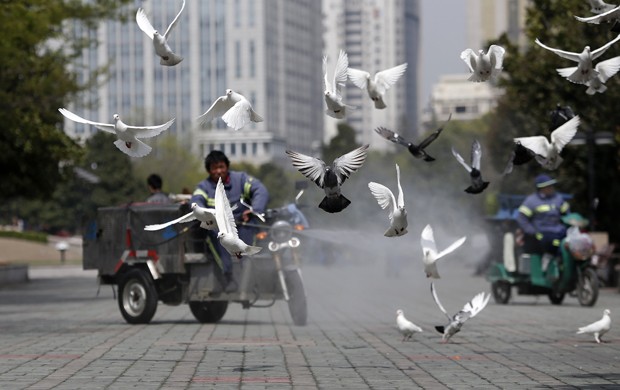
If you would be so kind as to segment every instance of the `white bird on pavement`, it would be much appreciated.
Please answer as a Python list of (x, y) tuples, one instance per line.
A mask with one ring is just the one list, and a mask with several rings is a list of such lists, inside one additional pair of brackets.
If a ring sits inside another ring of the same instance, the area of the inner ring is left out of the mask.
[(540, 40), (536, 39), (535, 43), (545, 49), (550, 51), (563, 58), (571, 60), (579, 64), (575, 67), (558, 69), (559, 73), (573, 83), (585, 84), (594, 77), (598, 75), (598, 71), (593, 66), (593, 60), (599, 57), (612, 45), (620, 39), (620, 34), (618, 36), (606, 44), (591, 52), (590, 46), (585, 46), (581, 53), (571, 52), (566, 51), (549, 47), (540, 42)]
[(327, 74), (327, 56), (323, 56), (324, 90), (324, 98), (327, 106), (326, 113), (327, 115), (337, 119), (341, 119), (345, 117), (346, 112), (346, 108), (356, 109), (355, 107), (347, 105), (342, 102), (341, 89), (345, 84), (348, 76), (348, 55), (341, 49), (339, 55), (334, 71), (333, 82), (329, 82)]
[(403, 341), (410, 340), (415, 333), (424, 332), (421, 328), (405, 318), (403, 311), (399, 308), (396, 313), (397, 315), (396, 321), (399, 332), (403, 335)]
[(468, 65), (469, 69), (472, 74), (468, 80), (475, 82), (483, 82), (492, 79), (496, 79), (502, 70), (503, 57), (505, 53), (505, 49), (497, 45), (491, 45), (486, 53), (480, 49), (477, 55), (472, 49), (468, 48), (461, 53), (460, 58)]
[(552, 132), (550, 136), (551, 142), (549, 142), (545, 136), (536, 136), (515, 138), (514, 141), (520, 143), (521, 145), (535, 153), (537, 162), (547, 169), (554, 170), (561, 164), (562, 160), (560, 153), (564, 147), (572, 140), (575, 135), (580, 122), (579, 116), (575, 116)]
[(384, 236), (391, 237), (401, 236), (407, 233), (407, 228), (408, 224), (407, 219), (407, 212), (404, 203), (404, 196), (400, 181), (400, 170), (398, 164), (396, 164), (398, 191), (398, 199), (395, 198), (394, 195), (390, 189), (383, 185), (375, 182), (370, 182), (368, 186), (372, 194), (376, 199), (381, 208), (389, 210), (390, 227), (385, 231)]
[(589, 0), (589, 2), (591, 6), (591, 12), (597, 14), (607, 12), (617, 7), (617, 5), (613, 4), (608, 4), (603, 1), (604, 0)]
[(376, 73), (372, 80), (370, 73), (365, 71), (353, 68), (348, 68), (348, 75), (354, 85), (363, 90), (366, 89), (370, 98), (375, 104), (375, 108), (379, 109), (383, 109), (387, 107), (384, 102), (383, 97), (389, 88), (396, 83), (398, 79), (402, 76), (407, 68), (407, 62), (396, 66)]
[(149, 21), (143, 8), (139, 8), (136, 14), (136, 20), (139, 27), (148, 37), (152, 39), (156, 54), (161, 58), (160, 63), (161, 65), (172, 66), (176, 65), (184, 59), (173, 52), (168, 43), (170, 33), (177, 23), (182, 12), (185, 6), (185, 0), (183, 0), (182, 7), (176, 16), (170, 24), (162, 36), (157, 30), (156, 31)]
[(223, 121), (230, 127), (238, 131), (250, 122), (262, 122), (263, 118), (254, 111), (250, 102), (242, 95), (236, 92), (231, 89), (227, 89), (225, 95), (219, 97), (209, 108), (205, 113), (198, 117), (198, 121), (202, 124), (209, 122), (217, 117), (221, 116)]
[(118, 114), (113, 114), (114, 124), (96, 122), (85, 119), (75, 114), (64, 108), (59, 108), (59, 112), (68, 119), (75, 122), (92, 125), (101, 130), (110, 133), (114, 134), (119, 138), (114, 143), (117, 148), (127, 155), (134, 157), (141, 157), (145, 156), (151, 152), (152, 148), (138, 139), (140, 138), (150, 138), (158, 135), (169, 128), (173, 123), (175, 118), (161, 125), (153, 126), (134, 126), (128, 125), (123, 122)]
[(466, 238), (465, 236), (458, 239), (441, 252), (438, 252), (434, 236), (433, 230), (430, 224), (423, 229), (421, 236), (421, 244), (423, 252), (423, 257), (424, 271), (427, 277), (436, 279), (440, 278), (436, 265), (436, 261), (460, 247), (465, 242)]
[(192, 211), (174, 220), (161, 224), (146, 225), (144, 230), (149, 231), (155, 231), (160, 230), (177, 223), (187, 223), (196, 220), (201, 221), (200, 227), (209, 230), (217, 230), (217, 223), (215, 217), (215, 209), (209, 208), (204, 208), (193, 202), (191, 206)]
[(593, 333), (595, 339), (597, 343), (601, 343), (601, 337), (610, 330), (611, 326), (610, 310), (605, 308), (603, 316), (600, 320), (583, 327), (580, 327), (576, 333), (578, 334), (589, 333)]
[(431, 292), (436, 303), (439, 308), (446, 316), (449, 322), (447, 326), (435, 326), (436, 330), (443, 335), (441, 340), (446, 344), (452, 336), (460, 331), (463, 324), (469, 319), (474, 317), (482, 310), (486, 307), (491, 295), (489, 294), (485, 296), (484, 292), (479, 293), (469, 302), (467, 302), (461, 310), (451, 317), (444, 308), (438, 298), (434, 287), (434, 283), (431, 283)]
[(340, 212), (352, 202), (341, 194), (341, 186), (350, 175), (352, 173), (357, 171), (364, 163), (369, 145), (366, 144), (335, 159), (331, 166), (327, 166), (324, 161), (320, 159), (289, 150), (285, 152), (291, 158), (293, 166), (309, 179), (315, 182), (320, 188), (324, 189), (325, 196), (319, 205), (320, 208), (327, 212), (332, 213)]
[(249, 256), (256, 254), (262, 249), (261, 247), (248, 245), (239, 238), (237, 229), (231, 206), (226, 194), (224, 186), (220, 177), (217, 184), (215, 194), (215, 216), (219, 231), (217, 237), (222, 245), (230, 254), (240, 258), (244, 255)]

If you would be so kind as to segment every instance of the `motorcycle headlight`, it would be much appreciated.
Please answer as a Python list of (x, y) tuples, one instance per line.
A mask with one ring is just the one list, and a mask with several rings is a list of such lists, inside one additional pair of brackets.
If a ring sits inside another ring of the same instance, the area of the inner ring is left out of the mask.
[(270, 229), (270, 236), (275, 242), (280, 243), (288, 242), (292, 235), (292, 226), (286, 221), (281, 220), (275, 222)]

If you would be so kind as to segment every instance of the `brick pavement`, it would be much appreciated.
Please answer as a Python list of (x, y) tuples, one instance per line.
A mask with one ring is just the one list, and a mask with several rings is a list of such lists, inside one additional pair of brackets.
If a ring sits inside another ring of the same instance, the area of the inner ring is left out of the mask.
[[(239, 304), (231, 304), (221, 323), (197, 324), (186, 305), (173, 307), (160, 304), (152, 323), (148, 325), (128, 325), (123, 320), (109, 286), (102, 286), (98, 298), (96, 281), (91, 274), (68, 278), (44, 278), (44, 273), (37, 273), (30, 283), (0, 289), (0, 389), (203, 389), (207, 388), (278, 389), (364, 389), (392, 389), (415, 388), (442, 389), (620, 388), (620, 337), (615, 327), (606, 335), (607, 343), (598, 346), (590, 335), (575, 335), (576, 328), (601, 318), (603, 308), (610, 308), (614, 322), (620, 312), (620, 295), (613, 289), (603, 290), (595, 308), (580, 308), (575, 298), (567, 297), (563, 306), (551, 306), (546, 297), (516, 297), (510, 305), (490, 304), (447, 344), (440, 343), (442, 337), (432, 329), (446, 319), (434, 304), (421, 264), (412, 264), (403, 268), (397, 278), (386, 278), (384, 265), (371, 263), (339, 265), (328, 268), (312, 265), (304, 268), (309, 305), (309, 324), (304, 327), (293, 326), (285, 302), (277, 302), (272, 308), (243, 310)], [(472, 269), (461, 266), (455, 261), (447, 261), (439, 266), (442, 279), (435, 281), (439, 296), (448, 311), (455, 312), (477, 292), (490, 290), (484, 279), (471, 277)], [(412, 341), (402, 342), (395, 326), (395, 311), (403, 308), (407, 317), (425, 330)]]

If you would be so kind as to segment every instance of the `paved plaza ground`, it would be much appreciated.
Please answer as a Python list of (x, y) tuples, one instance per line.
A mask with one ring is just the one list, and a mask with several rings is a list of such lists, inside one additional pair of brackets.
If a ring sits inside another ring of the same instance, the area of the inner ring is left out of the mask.
[[(616, 289), (603, 289), (596, 307), (581, 308), (575, 298), (567, 297), (562, 306), (551, 305), (546, 297), (515, 297), (509, 305), (498, 305), (491, 301), (485, 310), (465, 324), (462, 331), (447, 344), (441, 344), (441, 335), (432, 327), (444, 324), (445, 318), (435, 305), (419, 257), (388, 267), (382, 262), (337, 263), (330, 266), (306, 265), (304, 271), (309, 307), (309, 324), (303, 327), (293, 325), (285, 302), (280, 301), (271, 307), (245, 310), (238, 304), (232, 304), (219, 324), (199, 324), (185, 305), (173, 307), (160, 304), (150, 325), (129, 325), (124, 322), (110, 286), (98, 286), (93, 272), (85, 272), (76, 267), (31, 268), (31, 282), (0, 288), (0, 389), (203, 389), (208, 388), (281, 389), (405, 389), (416, 388), (439, 389), (589, 389), (620, 388), (620, 334), (616, 325), (605, 337), (606, 343), (597, 345), (591, 335), (575, 335), (577, 328), (601, 318), (603, 309), (609, 308), (616, 324), (620, 313), (620, 296)], [(447, 259), (438, 267), (442, 278), (435, 282), (439, 297), (449, 312), (455, 312), (479, 291), (490, 291), (484, 278), (471, 276), (474, 269), (454, 259)], [(395, 313), (398, 308), (425, 331), (404, 343), (395, 326)], [(399, 276), (386, 276), (396, 266)]]

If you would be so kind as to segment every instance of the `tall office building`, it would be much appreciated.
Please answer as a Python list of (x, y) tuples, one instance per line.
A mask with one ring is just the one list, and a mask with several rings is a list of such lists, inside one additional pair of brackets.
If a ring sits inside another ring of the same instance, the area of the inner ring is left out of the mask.
[[(322, 26), (321, 3), (314, 0), (231, 0), (187, 1), (176, 27), (170, 34), (169, 43), (173, 51), (185, 59), (177, 65), (170, 67), (160, 65), (151, 41), (137, 26), (134, 15), (138, 7), (144, 8), (153, 27), (163, 32), (181, 9), (182, 0), (146, 0), (133, 3), (128, 23), (113, 21), (102, 23), (97, 30), (100, 46), (87, 51), (75, 66), (76, 70), (84, 69), (80, 78), (97, 66), (109, 64), (109, 79), (73, 107), (76, 113), (92, 120), (111, 123), (113, 113), (120, 113), (127, 123), (157, 124), (176, 116), (176, 122), (169, 131), (177, 133), (199, 157), (214, 149), (224, 150), (234, 161), (248, 161), (258, 164), (274, 160), (286, 161), (284, 151), (287, 147), (307, 153), (323, 138), (322, 76), (321, 72), (322, 44)], [(202, 127), (195, 119), (229, 88), (243, 94), (265, 121), (250, 124), (238, 132), (227, 127), (220, 118)], [(71, 135), (86, 138), (93, 129), (67, 121), (65, 130)], [(95, 105), (88, 107), (86, 101), (96, 101)], [(93, 33), (76, 29), (76, 34)]]
[[(343, 89), (343, 101), (349, 105), (356, 106), (357, 110), (348, 110), (344, 121), (355, 129), (358, 142), (369, 143), (375, 148), (384, 149), (392, 146), (376, 135), (373, 130), (378, 126), (383, 126), (397, 130), (405, 136), (413, 138), (416, 134), (417, 128), (418, 95), (417, 86), (420, 37), (419, 0), (323, 0), (323, 10), (325, 21), (325, 53), (328, 57), (328, 74), (331, 79), (340, 48), (347, 52), (350, 67), (368, 71), (374, 77), (373, 73), (407, 62), (408, 67), (404, 75), (386, 94), (385, 101), (387, 108), (380, 110), (375, 108), (366, 91), (358, 89), (349, 81)], [(337, 120), (326, 116), (324, 141), (328, 142), (336, 133)]]

